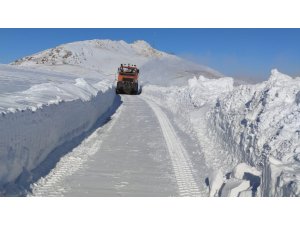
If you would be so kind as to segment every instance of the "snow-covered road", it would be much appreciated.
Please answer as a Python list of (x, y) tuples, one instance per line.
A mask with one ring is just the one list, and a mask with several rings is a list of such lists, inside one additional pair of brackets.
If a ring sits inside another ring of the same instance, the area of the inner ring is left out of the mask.
[(122, 98), (123, 103), (107, 124), (99, 128), (72, 151), (61, 159), (53, 170), (46, 176), (33, 185), (32, 195), (35, 196), (202, 196), (207, 194), (202, 185), (200, 185), (189, 157), (188, 152), (185, 148), (190, 147), (182, 142), (176, 132), (176, 126), (173, 126), (171, 121), (159, 106), (150, 100), (142, 96), (133, 96), (123, 95)]
[[(153, 48), (145, 41), (130, 43), (122, 41), (100, 40), (89, 40), (65, 44), (22, 58), (9, 65), (0, 65), (0, 120), (0, 196), (28, 195), (48, 196), (300, 196), (300, 80), (298, 76), (294, 78), (273, 69), (268, 80), (257, 84), (250, 84), (228, 77), (208, 67), (196, 64)], [(140, 82), (143, 86), (143, 93), (138, 96), (115, 96), (114, 84), (117, 66), (129, 59), (139, 67), (141, 73)]]

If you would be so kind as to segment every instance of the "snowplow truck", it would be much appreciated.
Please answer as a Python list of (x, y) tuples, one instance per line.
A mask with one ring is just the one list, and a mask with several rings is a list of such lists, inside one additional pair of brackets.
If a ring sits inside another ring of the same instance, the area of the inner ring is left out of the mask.
[(128, 94), (138, 94), (138, 84), (139, 70), (136, 66), (136, 65), (125, 64), (121, 64), (121, 65), (118, 69), (118, 75), (117, 80), (116, 93), (119, 94), (123, 93)]

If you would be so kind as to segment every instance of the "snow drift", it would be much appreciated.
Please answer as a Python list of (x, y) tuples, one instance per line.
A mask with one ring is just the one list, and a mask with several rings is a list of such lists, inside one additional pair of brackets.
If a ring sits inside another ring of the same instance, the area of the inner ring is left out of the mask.
[[(104, 80), (93, 85), (88, 83), (83, 78), (79, 78), (75, 80), (70, 79), (63, 82), (59, 79), (46, 83), (36, 84), (25, 90), (13, 92), (14, 86), (7, 87), (7, 92), (1, 93), (0, 98), (0, 168), (0, 187), (15, 180), (20, 175), (36, 168), (48, 155), (52, 151), (57, 147), (65, 143), (90, 130), (99, 118), (107, 113), (113, 105), (116, 100), (116, 96), (113, 88), (111, 82)], [(13, 68), (9, 66), (0, 66), (0, 70), (3, 77), (9, 71), (9, 77), (21, 78), (24, 71), (32, 76), (43, 76), (36, 71)], [(23, 78), (24, 87), (31, 84), (25, 75)]]
[(272, 69), (272, 73), (268, 81), (255, 85), (243, 85), (236, 88), (225, 96), (220, 96), (214, 107), (210, 113), (209, 119), (211, 129), (222, 143), (225, 150), (230, 152), (237, 157), (239, 161), (243, 161), (263, 171), (262, 190), (264, 196), (297, 196), (300, 194), (299, 189), (300, 176), (299, 171), (300, 140), (299, 136), (300, 118), (299, 98), (300, 84), (300, 78), (292, 78)]
[[(176, 122), (180, 128), (190, 133), (195, 132), (198, 136), (199, 142), (202, 148), (198, 150), (204, 152), (207, 166), (214, 171), (222, 171), (211, 173), (219, 176), (212, 175), (212, 183), (218, 177), (218, 182), (225, 185), (221, 191), (213, 185), (211, 195), (226, 196), (299, 196), (300, 168), (299, 153), (300, 101), (300, 78), (292, 78), (277, 71), (273, 70), (269, 80), (259, 84), (234, 86), (232, 78), (209, 79), (202, 77), (190, 79), (187, 86), (163, 88), (152, 86), (143, 87), (144, 94), (156, 100), (162, 107), (176, 114)], [(235, 167), (241, 163), (248, 163), (243, 166), (248, 180), (237, 174)], [(224, 179), (226, 174), (232, 174), (232, 178)], [(246, 181), (250, 181), (250, 187)], [(219, 173), (224, 174), (222, 178)]]

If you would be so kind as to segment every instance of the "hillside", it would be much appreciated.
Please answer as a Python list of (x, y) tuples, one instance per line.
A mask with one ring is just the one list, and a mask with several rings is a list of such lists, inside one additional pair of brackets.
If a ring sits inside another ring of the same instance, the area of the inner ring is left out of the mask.
[(131, 44), (122, 41), (100, 40), (89, 40), (64, 44), (54, 48), (46, 50), (30, 56), (27, 56), (12, 63), (12, 65), (16, 65), (28, 67), (41, 68), (54, 71), (77, 74), (85, 78), (94, 80), (106, 78), (114, 79), (118, 66), (122, 63), (127, 63), (136, 64), (140, 69), (142, 82), (161, 85), (184, 85), (188, 80), (194, 76), (202, 75), (209, 78), (214, 78), (222, 76), (220, 73), (208, 67), (196, 64), (185, 60), (179, 57), (154, 49), (146, 41), (136, 41)]

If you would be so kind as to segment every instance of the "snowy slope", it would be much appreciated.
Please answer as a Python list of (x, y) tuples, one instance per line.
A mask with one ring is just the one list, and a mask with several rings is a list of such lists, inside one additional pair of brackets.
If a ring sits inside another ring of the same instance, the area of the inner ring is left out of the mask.
[(218, 72), (205, 66), (195, 64), (173, 55), (162, 52), (153, 48), (146, 41), (136, 41), (131, 44), (122, 41), (100, 40), (90, 40), (86, 41), (76, 42), (62, 45), (55, 48), (46, 50), (37, 54), (23, 58), (11, 64), (29, 67), (41, 67), (41, 68), (55, 71), (70, 72), (78, 74), (83, 77), (87, 78), (100, 79), (107, 78), (114, 79), (116, 74), (117, 69), (120, 63), (127, 63), (136, 64), (140, 69), (142, 82), (167, 86), (172, 84), (179, 85), (184, 85), (188, 79), (196, 75), (202, 75), (213, 78), (223, 76)]

